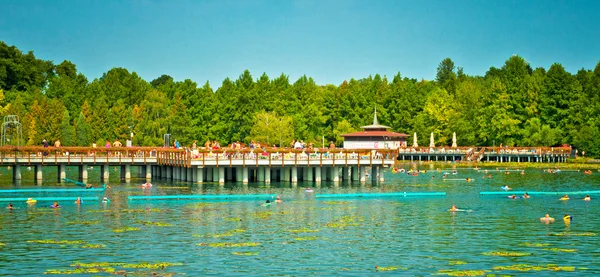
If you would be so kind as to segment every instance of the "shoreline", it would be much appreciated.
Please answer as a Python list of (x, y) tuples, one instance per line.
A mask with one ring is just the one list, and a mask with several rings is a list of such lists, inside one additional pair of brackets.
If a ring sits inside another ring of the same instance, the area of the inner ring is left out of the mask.
[(470, 167), (480, 167), (484, 168), (495, 167), (504, 169), (505, 168), (519, 168), (530, 169), (534, 168), (539, 169), (577, 169), (582, 171), (585, 170), (600, 170), (600, 164), (574, 163), (570, 162), (562, 163), (545, 163), (523, 162), (502, 162), (504, 163), (496, 162), (450, 162), (434, 161), (430, 162), (426, 161), (415, 162), (405, 161), (397, 161), (396, 165), (410, 164), (429, 165), (436, 165), (444, 167), (455, 167), (459, 168)]

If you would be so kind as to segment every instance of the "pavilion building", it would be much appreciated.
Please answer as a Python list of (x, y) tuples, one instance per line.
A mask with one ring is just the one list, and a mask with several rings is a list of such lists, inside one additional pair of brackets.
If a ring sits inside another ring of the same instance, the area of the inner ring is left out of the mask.
[(362, 126), (363, 131), (356, 132), (342, 135), (344, 138), (343, 148), (348, 149), (396, 149), (407, 146), (407, 134), (393, 132), (389, 131), (390, 127), (378, 124), (377, 114), (375, 109), (373, 123), (372, 125)]

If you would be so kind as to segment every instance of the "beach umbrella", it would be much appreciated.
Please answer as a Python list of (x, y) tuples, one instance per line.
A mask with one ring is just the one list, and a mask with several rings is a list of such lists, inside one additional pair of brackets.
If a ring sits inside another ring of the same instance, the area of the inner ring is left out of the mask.
[(417, 139), (417, 135), (415, 131), (413, 139), (413, 147), (418, 147)]
[(457, 146), (456, 138), (456, 134), (454, 131), (453, 136), (452, 143), (452, 147), (456, 148)]
[(430, 147), (435, 147), (434, 139), (434, 135), (432, 131), (430, 138)]

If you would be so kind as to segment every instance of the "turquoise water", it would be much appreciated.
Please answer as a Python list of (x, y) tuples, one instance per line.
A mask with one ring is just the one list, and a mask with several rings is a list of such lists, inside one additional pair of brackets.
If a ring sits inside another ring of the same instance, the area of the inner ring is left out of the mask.
[[(45, 208), (49, 203), (38, 203), (34, 208), (22, 203), (14, 203), (17, 209), (0, 211), (0, 275), (17, 276), (35, 276), (51, 270), (60, 275), (76, 273), (82, 276), (115, 276), (107, 271), (129, 272), (129, 276), (210, 275), (244, 276), (253, 275), (280, 276), (333, 275), (366, 276), (380, 275), (483, 274), (533, 274), (539, 276), (600, 274), (599, 226), (600, 196), (592, 195), (592, 201), (582, 201), (580, 196), (572, 196), (570, 201), (559, 201), (557, 196), (535, 196), (530, 199), (511, 200), (500, 196), (479, 197), (479, 191), (498, 191), (504, 183), (516, 190), (542, 191), (599, 190), (600, 173), (585, 177), (582, 172), (543, 173), (540, 169), (525, 170), (525, 175), (491, 171), (492, 178), (482, 179), (483, 173), (470, 169), (457, 169), (458, 173), (447, 178), (475, 178), (474, 182), (444, 181), (440, 172), (433, 171), (415, 176), (386, 172), (386, 182), (379, 184), (342, 183), (337, 186), (328, 182), (316, 187), (313, 194), (306, 194), (303, 188), (314, 184), (273, 183), (269, 186), (262, 184), (228, 184), (224, 186), (208, 183), (201, 185), (155, 181), (152, 190), (143, 190), (137, 187), (143, 180), (120, 184), (116, 173), (111, 176), (112, 189), (105, 193), (111, 200), (110, 204), (88, 203), (78, 206), (73, 203), (61, 203), (62, 209)], [(190, 193), (219, 194), (242, 193), (247, 194), (272, 193), (281, 195), (285, 203), (263, 207), (259, 201), (217, 202), (178, 201), (128, 202), (127, 195), (186, 194)], [(397, 191), (446, 191), (447, 197), (384, 198), (376, 199), (315, 199), (314, 194), (324, 193), (390, 192)], [(0, 189), (15, 188), (5, 168), (0, 168)], [(516, 257), (484, 255), (491, 252), (512, 252), (532, 255)], [(30, 188), (35, 185), (25, 171), (18, 187)], [(542, 224), (539, 219), (547, 213), (556, 218), (553, 224)], [(524, 263), (526, 272), (500, 268)], [(452, 205), (473, 211), (452, 213), (446, 210)], [(575, 218), (568, 227), (561, 219), (566, 212)], [(150, 266), (146, 264), (168, 263), (166, 268), (130, 268)], [(94, 267), (85, 267), (86, 263), (110, 263)], [(43, 187), (57, 186), (52, 181), (45, 181)], [(90, 173), (90, 180), (98, 178), (98, 171)], [(57, 240), (60, 244), (51, 244), (41, 240)], [(476, 270), (467, 272), (454, 272), (445, 270)], [(104, 196), (104, 194), (86, 194), (81, 196)], [(80, 273), (94, 269), (101, 272)], [(562, 236), (552, 236), (548, 234), (567, 234)]]

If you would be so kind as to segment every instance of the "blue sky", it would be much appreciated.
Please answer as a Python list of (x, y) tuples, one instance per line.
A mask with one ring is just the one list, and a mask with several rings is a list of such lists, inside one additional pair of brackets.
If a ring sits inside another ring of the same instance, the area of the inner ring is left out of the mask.
[(512, 54), (520, 54), (535, 67), (548, 67), (556, 61), (572, 73), (581, 68), (593, 69), (600, 59), (600, 1), (579, 0), (573, 1), (442, 0), (434, 1), (314, 1), (310, 0), (232, 1), (182, 1), (120, 0), (53, 1), (5, 0), (0, 2), (0, 39), (25, 51), (33, 50), (37, 57), (59, 63), (66, 59), (72, 61), (90, 80), (99, 77), (112, 67), (123, 67), (136, 72), (149, 82), (163, 74), (171, 75), (177, 80), (192, 79), (201, 85), (208, 80), (213, 88), (217, 88), (225, 77), (235, 79), (248, 68), (256, 79), (264, 72), (273, 79), (283, 73), (293, 81), (303, 74), (313, 77), (319, 84), (338, 84), (350, 78), (363, 78), (377, 73), (391, 77), (398, 72), (407, 77), (433, 79), (438, 63), (448, 56), (469, 75), (482, 75), (492, 66), (500, 67)]

